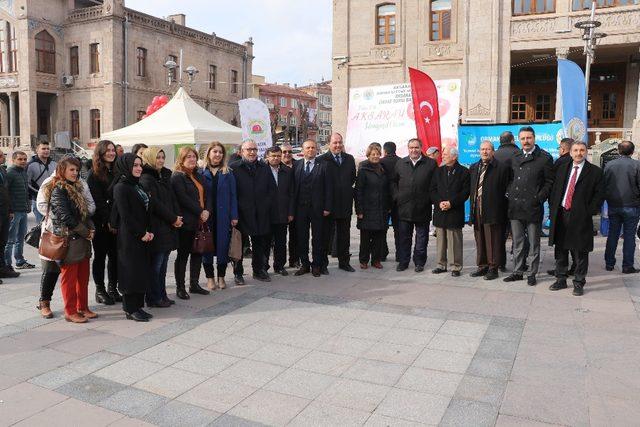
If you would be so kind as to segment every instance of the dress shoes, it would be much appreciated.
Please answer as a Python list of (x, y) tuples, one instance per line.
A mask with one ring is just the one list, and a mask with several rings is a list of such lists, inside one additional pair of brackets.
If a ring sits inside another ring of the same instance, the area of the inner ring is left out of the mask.
[(234, 282), (236, 286), (243, 286), (245, 285), (245, 281), (242, 275), (238, 275), (234, 276)]
[(263, 270), (255, 273), (253, 273), (253, 278), (256, 280), (263, 282), (271, 282), (271, 279), (267, 272)]
[(355, 269), (349, 264), (341, 264), (343, 265), (339, 265), (339, 269), (349, 272), (355, 272)]
[(484, 275), (484, 280), (494, 280), (498, 278), (499, 277), (498, 272), (497, 270), (493, 269), (489, 269), (485, 276)]
[(408, 265), (404, 264), (398, 264), (397, 268), (396, 266), (396, 271), (399, 272), (400, 272), (404, 271), (408, 269)]
[(307, 266), (302, 266), (293, 274), (296, 276), (301, 276), (310, 272), (310, 268)]
[(368, 264), (366, 263), (360, 263), (360, 268), (364, 270), (368, 269)]
[(460, 271), (452, 271), (451, 274), (451, 276), (455, 277), (459, 277), (461, 275)]
[(605, 270), (608, 271), (612, 271), (614, 270), (614, 266), (605, 266)]
[(423, 272), (424, 270), (424, 266), (415, 266), (414, 271), (417, 273)]
[(547, 274), (551, 276), (555, 277), (555, 269), (549, 269), (551, 270), (547, 270)]
[(470, 274), (471, 277), (478, 277), (487, 275), (488, 269), (484, 268), (482, 268), (475, 271)]
[(138, 310), (138, 314), (139, 312), (140, 314), (148, 319), (154, 318), (152, 314), (145, 311), (142, 308)]
[(16, 272), (13, 268), (9, 266), (5, 266), (5, 267), (0, 269), (0, 278), (16, 278), (20, 276), (20, 272)]
[(553, 291), (557, 291), (562, 289), (566, 289), (568, 287), (566, 281), (567, 280), (556, 280), (551, 286), (550, 284), (549, 290)]
[(499, 271), (504, 273), (505, 272), (507, 271), (506, 266), (500, 266), (499, 269)]
[(189, 290), (190, 293), (195, 294), (205, 295), (209, 295), (210, 293), (209, 291), (199, 286), (199, 284), (192, 284), (194, 285), (190, 285)]
[(441, 274), (447, 272), (447, 269), (445, 268), (438, 267), (432, 270), (433, 275), (434, 274)]
[(523, 275), (521, 274), (514, 273), (509, 276), (503, 279), (504, 282), (513, 282), (523, 280)]
[(378, 269), (383, 269), (383, 264), (382, 266), (381, 262), (374, 262), (373, 264), (372, 262), (372, 267)]
[(286, 269), (282, 268), (282, 269), (275, 270), (276, 275), (277, 274), (280, 274), (282, 276), (288, 276), (288, 273)]
[(640, 272), (640, 270), (635, 268), (636, 267), (625, 267), (627, 268), (623, 268), (622, 271), (623, 274), (632, 274)]
[(535, 275), (529, 275), (527, 279), (527, 284), (530, 286), (534, 286), (537, 284), (537, 280)]
[(130, 320), (133, 320), (137, 322), (148, 322), (150, 318), (145, 317), (143, 314), (138, 311), (131, 313), (126, 313), (126, 318)]
[(311, 271), (314, 278), (315, 277), (320, 277), (321, 275), (321, 269), (317, 267), (312, 267)]
[(152, 303), (148, 303), (147, 306), (148, 307), (162, 308), (166, 308), (171, 306), (171, 304), (168, 300), (164, 300), (164, 299), (157, 302)]
[(190, 295), (186, 292), (185, 288), (183, 286), (181, 287), (177, 287), (176, 292), (176, 296), (180, 299), (184, 300), (188, 300), (190, 299)]
[(327, 267), (323, 267), (321, 268), (320, 269), (320, 273), (323, 275), (329, 275), (329, 272)]
[(582, 285), (578, 285), (574, 283), (574, 288), (572, 294), (575, 296), (582, 296), (584, 293), (584, 286)]

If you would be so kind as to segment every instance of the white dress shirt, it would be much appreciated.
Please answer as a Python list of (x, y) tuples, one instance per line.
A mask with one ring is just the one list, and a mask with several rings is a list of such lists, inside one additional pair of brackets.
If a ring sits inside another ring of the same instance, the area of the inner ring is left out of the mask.
[[(575, 172), (577, 174), (575, 180), (576, 178), (576, 184), (578, 180), (582, 170), (585, 163), (584, 160), (579, 164), (576, 164), (572, 162), (571, 165), (569, 177), (562, 201), (562, 207), (565, 207), (566, 202), (569, 188), (569, 183), (571, 182), (572, 176)], [(578, 168), (577, 171), (575, 169), (576, 165)]]
[(410, 158), (410, 162), (411, 161), (413, 166), (415, 166), (422, 158), (422, 157), (421, 155), (418, 159), (414, 160)]
[(276, 185), (278, 185), (278, 178), (279, 166), (276, 167), (270, 166), (271, 171), (275, 181)]
[(305, 158), (303, 167), (304, 166), (303, 170), (306, 170), (307, 166), (307, 163), (309, 163), (309, 170), (310, 172), (314, 170), (313, 169), (315, 165), (315, 157), (314, 159), (306, 160)]

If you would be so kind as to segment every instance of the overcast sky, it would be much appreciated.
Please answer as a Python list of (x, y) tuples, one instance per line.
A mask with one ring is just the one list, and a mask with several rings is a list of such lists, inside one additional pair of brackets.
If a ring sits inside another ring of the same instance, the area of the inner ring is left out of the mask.
[(181, 0), (125, 0), (125, 6), (158, 17), (165, 17), (171, 14), (185, 13), (187, 26), (208, 33), (214, 32), (219, 36), (241, 44), (253, 36), (254, 52), (253, 73), (266, 76), (268, 82), (307, 84), (312, 82), (331, 79), (332, 25), (332, 0)]

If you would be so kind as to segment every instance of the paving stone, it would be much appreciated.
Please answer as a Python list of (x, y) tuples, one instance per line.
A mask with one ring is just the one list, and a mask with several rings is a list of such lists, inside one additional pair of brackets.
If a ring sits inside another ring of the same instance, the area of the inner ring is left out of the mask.
[(173, 400), (161, 407), (156, 409), (147, 415), (144, 420), (155, 425), (162, 427), (172, 427), (176, 426), (191, 427), (209, 426), (213, 421), (222, 415), (216, 412), (207, 410), (202, 408), (178, 401)]
[(394, 327), (387, 331), (379, 340), (379, 341), (388, 343), (422, 347), (426, 346), (435, 334), (433, 331), (421, 331)]
[(261, 427), (266, 425), (264, 424), (253, 421), (248, 420), (228, 414), (224, 414), (209, 425), (212, 427)]
[(269, 342), (280, 336), (290, 333), (292, 328), (288, 328), (264, 323), (255, 323), (237, 332), (236, 334), (243, 337), (256, 340), (260, 340)]
[(109, 427), (154, 427), (153, 424), (148, 423), (139, 419), (133, 418), (127, 416), (123, 416), (123, 417), (116, 421), (110, 424)]
[(449, 320), (469, 322), (485, 324), (489, 324), (492, 320), (492, 316), (474, 313), (469, 313), (453, 311), (448, 314), (447, 319)]
[(290, 345), (296, 347), (308, 349), (314, 349), (329, 338), (331, 335), (302, 329), (294, 329), (292, 332), (281, 336), (274, 339), (273, 342), (280, 344)]
[(442, 426), (458, 426), (471, 425), (481, 427), (490, 427), (494, 426), (498, 415), (498, 409), (486, 403), (475, 401), (454, 399), (451, 402), (440, 424)]
[(388, 427), (392, 426), (397, 427), (415, 427), (424, 426), (424, 424), (406, 420), (395, 418), (390, 417), (377, 414), (372, 414), (368, 419), (364, 425), (367, 427)]
[(398, 363), (407, 365), (411, 365), (422, 351), (422, 347), (388, 343), (382, 342), (378, 342), (363, 354), (364, 358), (394, 363)]
[(422, 317), (414, 316), (403, 316), (395, 326), (399, 328), (420, 330), (423, 331), (438, 331), (444, 323), (444, 319), (434, 319)]
[(430, 349), (426, 348), (416, 359), (413, 364), (415, 366), (435, 370), (459, 373), (465, 373), (473, 358), (472, 354), (459, 353)]
[(94, 373), (95, 376), (100, 377), (126, 385), (130, 385), (141, 380), (165, 367), (164, 365), (133, 357), (129, 357), (108, 366)]
[(273, 344), (268, 344), (248, 357), (250, 359), (264, 362), (285, 367), (290, 367), (312, 350), (299, 348), (282, 344), (278, 344), (272, 343)]
[(385, 397), (390, 389), (390, 387), (348, 379), (339, 379), (320, 395), (317, 400), (330, 404), (368, 412), (374, 411), (375, 409)]
[(248, 386), (217, 377), (213, 377), (190, 390), (177, 398), (178, 401), (184, 402), (211, 410), (220, 413), (224, 413), (228, 411), (257, 390), (257, 388)]
[(261, 341), (232, 335), (208, 347), (207, 350), (232, 356), (243, 358), (248, 356), (266, 345), (265, 341)]
[(134, 387), (153, 393), (170, 398), (174, 398), (208, 379), (208, 377), (190, 372), (178, 369), (172, 367), (168, 367), (157, 372), (134, 384)]
[(183, 359), (196, 352), (197, 352), (197, 349), (179, 344), (167, 342), (163, 342), (144, 351), (134, 356), (138, 358), (165, 365), (171, 365)]
[(71, 398), (69, 398), (64, 401), (56, 405), (52, 406), (17, 424), (16, 427), (47, 426), (65, 425), (70, 426), (82, 426), (89, 425), (95, 427), (111, 425), (122, 418), (122, 414)]
[(282, 373), (266, 385), (265, 384), (264, 389), (308, 399), (315, 399), (321, 393), (337, 380), (335, 377), (297, 369), (291, 368)]
[(122, 359), (121, 355), (103, 351), (98, 352), (75, 361), (67, 366), (85, 374), (89, 374), (112, 364)]
[(339, 376), (355, 362), (356, 358), (351, 356), (317, 351), (312, 351), (296, 363), (293, 367), (296, 368), (328, 375)]
[(545, 427), (556, 426), (560, 427), (559, 425), (540, 422), (523, 418), (511, 416), (509, 415), (499, 414), (495, 426), (498, 427)]
[(350, 366), (342, 375), (342, 377), (378, 384), (392, 386), (396, 383), (403, 374), (407, 368), (407, 365), (364, 359), (359, 359)]
[(0, 327), (0, 338), (8, 336), (12, 336), (25, 331), (25, 330), (14, 325), (3, 325), (1, 326)]
[(519, 342), (515, 341), (506, 341), (484, 338), (477, 349), (477, 355), (483, 357), (497, 359), (502, 359), (511, 360), (515, 359), (518, 349)]
[(29, 417), (37, 413), (55, 405), (68, 398), (63, 393), (59, 393), (28, 383), (21, 383), (0, 391), (0, 402), (1, 408), (0, 425), (11, 425)]
[(507, 341), (514, 342), (518, 342), (521, 338), (523, 329), (519, 328), (506, 327), (502, 326), (490, 325), (486, 332), (484, 337), (490, 339)]
[(24, 351), (18, 351), (2, 359), (2, 363), (0, 363), (0, 373), (6, 374), (20, 379), (25, 380), (65, 365), (78, 357), (67, 353), (45, 348), (39, 348), (34, 350)]
[(520, 329), (524, 328), (526, 322), (525, 319), (521, 319), (509, 317), (493, 316), (490, 323), (491, 326), (499, 326), (513, 328), (520, 328)]
[(488, 328), (488, 324), (482, 324), (463, 321), (453, 320), (447, 320), (437, 332), (440, 333), (470, 337), (477, 338), (482, 338)]
[(167, 402), (167, 399), (162, 396), (133, 388), (126, 388), (98, 402), (99, 406), (121, 413), (134, 418), (142, 418)]
[(474, 354), (479, 346), (480, 342), (478, 338), (459, 336), (437, 333), (428, 344), (427, 347), (432, 349), (470, 354)]
[(355, 321), (346, 325), (343, 329), (339, 331), (339, 334), (350, 337), (371, 340), (379, 340), (390, 328)]
[(406, 390), (392, 389), (376, 409), (374, 414), (398, 418), (421, 423), (433, 425), (437, 425), (440, 421), (446, 410), (450, 400), (448, 397), (433, 395)]
[(240, 361), (219, 373), (218, 376), (221, 378), (236, 382), (242, 384), (259, 388), (262, 387), (286, 369), (283, 367), (258, 361), (248, 360), (245, 359)]
[(79, 378), (85, 375), (84, 373), (68, 367), (61, 367), (45, 373), (31, 379), (29, 382), (45, 388), (53, 390), (61, 386)]
[(360, 322), (389, 327), (393, 327), (402, 320), (404, 316), (399, 314), (370, 311), (368, 311), (363, 314), (356, 319)]
[(320, 402), (312, 402), (292, 420), (289, 426), (333, 426), (337, 427), (348, 426), (359, 426), (363, 425), (370, 415), (370, 413), (362, 411), (335, 406)]
[(196, 328), (176, 336), (170, 339), (169, 342), (192, 347), (199, 349), (203, 349), (227, 337), (229, 334), (216, 332), (200, 328)]
[(93, 375), (87, 375), (60, 387), (56, 391), (60, 393), (88, 403), (95, 404), (126, 388), (123, 384)]
[(513, 364), (513, 362), (509, 360), (496, 359), (483, 357), (479, 356), (475, 356), (471, 362), (466, 373), (470, 375), (482, 377), (498, 379), (504, 381), (508, 380)]
[(346, 327), (348, 323), (346, 321), (336, 320), (325, 318), (314, 318), (307, 320), (300, 325), (299, 329), (307, 330), (311, 331), (325, 334), (332, 335), (336, 334)]
[(361, 355), (372, 347), (377, 342), (370, 340), (366, 340), (344, 336), (337, 335), (331, 337), (317, 347), (317, 350), (332, 353), (342, 354), (357, 357)]
[(193, 354), (171, 366), (173, 367), (210, 377), (222, 371), (240, 360), (239, 358), (219, 353), (204, 350)]
[(265, 390), (259, 390), (241, 402), (228, 412), (229, 414), (253, 421), (262, 422), (269, 425), (285, 425), (291, 420), (311, 402), (309, 400), (292, 396)]
[(462, 379), (456, 391), (455, 396), (457, 399), (468, 400), (472, 400), (487, 403), (496, 408), (499, 408), (506, 388), (506, 381), (504, 381), (488, 378), (477, 377), (469, 375), (465, 375)]
[(415, 391), (452, 397), (453, 396), (463, 376), (460, 374), (410, 367), (402, 376), (396, 385), (396, 387)]

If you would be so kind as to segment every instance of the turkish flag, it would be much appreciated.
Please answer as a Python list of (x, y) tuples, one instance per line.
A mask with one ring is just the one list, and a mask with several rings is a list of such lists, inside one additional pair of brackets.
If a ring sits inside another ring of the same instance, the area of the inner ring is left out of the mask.
[(433, 80), (426, 74), (416, 69), (409, 68), (415, 122), (418, 138), (421, 140), (424, 153), (430, 147), (436, 147), (441, 152), (440, 120), (438, 98), (436, 86)]

